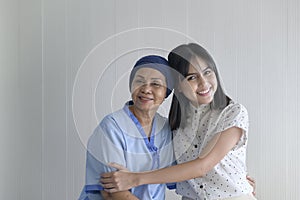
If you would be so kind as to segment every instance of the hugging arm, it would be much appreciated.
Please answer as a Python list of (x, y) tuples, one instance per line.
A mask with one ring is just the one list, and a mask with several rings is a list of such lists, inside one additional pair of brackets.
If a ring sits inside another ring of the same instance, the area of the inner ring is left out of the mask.
[(129, 191), (124, 191), (112, 193), (109, 193), (105, 191), (101, 191), (101, 193), (102, 197), (106, 200), (138, 200), (138, 198)]
[(111, 162), (119, 162), (126, 166), (126, 160), (124, 156), (123, 138), (121, 136), (120, 131), (114, 121), (109, 118), (104, 118), (100, 124), (95, 130), (93, 134), (89, 139), (87, 150), (87, 160), (86, 175), (87, 183), (88, 187), (86, 187), (88, 192), (96, 193), (101, 196), (106, 200), (137, 200), (138, 198), (129, 191), (125, 191), (119, 192), (112, 194), (105, 192), (102, 187), (99, 183), (99, 177), (101, 173), (113, 171), (111, 167), (107, 166), (106, 163)]
[[(165, 168), (157, 170), (137, 173), (130, 172), (123, 170), (112, 172), (106, 173), (101, 175), (101, 180), (102, 185), (108, 192), (112, 192), (128, 190), (130, 188), (145, 184), (154, 184), (174, 182), (178, 182), (191, 179), (205, 175), (209, 171), (218, 163), (222, 160), (227, 153), (235, 146), (240, 139), (241, 135), (243, 134), (242, 129), (236, 127), (232, 127), (220, 133), (218, 140), (212, 148), (207, 154), (196, 159), (188, 162)], [(113, 167), (119, 168), (119, 166), (113, 163)]]
[[(101, 192), (102, 197), (106, 200), (139, 200), (138, 198), (129, 191), (128, 190), (124, 191), (117, 192), (113, 193), (109, 193), (103, 190)], [(128, 171), (127, 170), (125, 167), (121, 166), (120, 169)]]

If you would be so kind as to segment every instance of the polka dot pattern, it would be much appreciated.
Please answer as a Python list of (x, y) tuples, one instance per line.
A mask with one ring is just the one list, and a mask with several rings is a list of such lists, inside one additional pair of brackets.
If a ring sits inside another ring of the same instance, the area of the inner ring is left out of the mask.
[(210, 171), (203, 177), (177, 183), (177, 193), (185, 197), (197, 200), (208, 199), (213, 199), (226, 198), (251, 193), (252, 188), (246, 180), (246, 152), (248, 128), (249, 124), (247, 110), (240, 104), (231, 101), (229, 105), (222, 110), (212, 110), (209, 105), (202, 105), (197, 108), (190, 104), (187, 110), (187, 125), (174, 132), (174, 151), (178, 163), (183, 163), (197, 158), (209, 143), (211, 141), (218, 137), (221, 132), (232, 127), (237, 127), (243, 129), (243, 134), (240, 140), (232, 150)]

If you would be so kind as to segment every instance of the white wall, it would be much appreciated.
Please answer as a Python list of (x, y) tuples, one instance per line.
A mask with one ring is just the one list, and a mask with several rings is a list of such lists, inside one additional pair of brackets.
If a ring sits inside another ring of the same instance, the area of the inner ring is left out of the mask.
[(1, 136), (0, 143), (0, 175), (1, 179), (0, 184), (0, 199), (41, 199), (42, 190), (42, 186), (41, 182), (42, 178), (42, 115), (43, 110), (42, 91), (42, 58), (41, 11), (41, 6), (40, 2), (31, 0), (24, 2), (22, 1), (13, 0), (9, 1), (0, 1), (0, 89), (0, 120), (0, 132)]
[[(106, 114), (121, 107), (129, 97), (127, 86), (128, 72), (136, 59), (145, 54), (152, 53), (167, 55), (168, 51), (181, 43), (195, 41), (206, 47), (217, 61), (224, 83), (229, 94), (247, 107), (250, 115), (250, 137), (248, 155), (249, 173), (257, 180), (257, 198), (262, 199), (287, 200), (300, 198), (298, 187), (300, 178), (299, 170), (300, 164), (299, 147), (299, 91), (300, 25), (300, 4), (297, 0), (247, 1), (240, 0), (220, 1), (186, 1), (172, 0), (158, 1), (50, 0), (31, 0), (27, 1), (13, 0), (0, 0), (0, 7), (0, 100), (1, 118), (0, 163), (0, 199), (44, 199), (77, 199), (84, 182), (85, 158), (85, 143), (98, 121)], [(168, 103), (161, 111), (166, 115)]]

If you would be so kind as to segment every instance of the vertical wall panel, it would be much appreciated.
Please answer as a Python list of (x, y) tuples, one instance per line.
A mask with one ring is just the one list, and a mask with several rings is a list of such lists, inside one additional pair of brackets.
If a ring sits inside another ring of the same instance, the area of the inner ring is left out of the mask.
[(1, 54), (0, 58), (1, 94), (0, 118), (1, 124), (1, 151), (1, 165), (0, 169), (1, 179), (1, 184), (0, 199), (41, 199), (41, 181), (42, 175), (41, 158), (42, 106), (42, 90), (41, 85), (42, 81), (41, 70), (41, 42), (41, 2), (32, 0), (25, 3), (21, 1), (1, 1), (1, 19), (0, 28)]
[[(111, 77), (103, 84), (99, 85), (97, 81), (102, 80), (101, 75), (105, 70), (114, 57), (115, 47), (115, 43), (113, 39), (105, 42), (111, 35), (115, 34), (115, 1), (106, 1), (106, 2), (94, 0), (84, 1), (80, 0), (72, 1), (68, 0), (66, 10), (66, 64), (65, 64), (67, 79), (67, 97), (67, 106), (67, 133), (66, 137), (67, 141), (66, 152), (67, 156), (66, 165), (66, 191), (67, 199), (77, 199), (84, 185), (85, 167), (85, 157), (87, 140), (98, 123), (97, 118), (101, 118), (110, 111), (108, 106), (110, 102), (106, 101), (104, 92), (102, 90), (101, 98), (95, 98), (99, 93), (95, 93), (98, 88), (103, 88), (107, 85), (113, 86), (115, 79)], [(98, 114), (96, 106), (101, 107), (99, 106), (104, 105)], [(76, 120), (72, 117), (76, 115)]]
[[(286, 70), (284, 69), (286, 65), (286, 9), (287, 9), (285, 1), (267, 1), (262, 3), (262, 9), (261, 24), (262, 28), (261, 33), (261, 63), (262, 83), (260, 87), (262, 91), (261, 101), (262, 107), (261, 113), (263, 122), (260, 135), (257, 139), (263, 141), (262, 146), (257, 149), (260, 153), (259, 160), (262, 162), (258, 163), (260, 168), (258, 176), (258, 181), (264, 183), (268, 180), (273, 183), (280, 180), (280, 184), (264, 184), (262, 188), (257, 188), (261, 198), (267, 198), (274, 199), (276, 198), (285, 199), (287, 183), (286, 176), (286, 156), (288, 148), (284, 134), (285, 109), (286, 105), (284, 102), (285, 98), (285, 92), (289, 89), (285, 87), (286, 81), (285, 76)], [(276, 17), (273, 15), (277, 13)]]
[(21, 151), (16, 144), (20, 144), (16, 140), (19, 135), (20, 127), (15, 124), (20, 123), (20, 119), (18, 116), (18, 107), (19, 109), (18, 101), (19, 97), (18, 92), (18, 82), (19, 46), (19, 2), (15, 0), (7, 2), (1, 2), (0, 11), (0, 28), (1, 32), (0, 37), (0, 95), (0, 124), (1, 122), (0, 131), (1, 135), (0, 144), (0, 174), (1, 178), (0, 185), (1, 189), (0, 194), (0, 199), (7, 199), (11, 198), (16, 199), (20, 197), (20, 192), (14, 192), (16, 187), (20, 188), (19, 182), (20, 182), (19, 177), (20, 173), (16, 173), (19, 165), (20, 153)]
[(66, 171), (67, 173), (66, 162), (67, 158), (66, 151), (68, 144), (66, 136), (67, 127), (66, 114), (66, 93), (67, 95), (66, 86), (66, 32), (65, 13), (66, 9), (65, 1), (43, 1), (42, 9), (43, 19), (43, 72), (43, 149), (42, 160), (43, 170), (42, 193), (42, 199), (66, 199)]
[(19, 96), (18, 103), (19, 105), (18, 116), (20, 120), (20, 129), (18, 134), (19, 136), (16, 140), (21, 151), (20, 154), (18, 170), (20, 180), (19, 182), (21, 198), (26, 199), (40, 199), (42, 196), (42, 188), (41, 184), (42, 176), (42, 108), (42, 56), (41, 5), (41, 1), (32, 0), (24, 2), (19, 0), (20, 11), (19, 9), (19, 51), (18, 82), (18, 92)]
[[(287, 187), (286, 199), (295, 199), (299, 198), (300, 194), (298, 187), (295, 185), (299, 185), (300, 174), (298, 169), (299, 169), (300, 156), (298, 152), (299, 152), (299, 145), (300, 141), (299, 134), (299, 122), (300, 120), (299, 115), (300, 111), (299, 106), (299, 92), (300, 94), (299, 85), (299, 78), (300, 74), (299, 70), (300, 46), (299, 40), (300, 28), (299, 30), (300, 16), (299, 14), (300, 10), (300, 6), (299, 1), (289, 0), (287, 3), (287, 40), (286, 38), (287, 46), (287, 50), (286, 55), (287, 55), (285, 71), (286, 71), (286, 82), (285, 86), (286, 86), (285, 98), (287, 102), (285, 110), (284, 132), (283, 136), (287, 137), (286, 144), (288, 148), (287, 153), (286, 171)], [(293, 178), (291, 181), (291, 176)]]

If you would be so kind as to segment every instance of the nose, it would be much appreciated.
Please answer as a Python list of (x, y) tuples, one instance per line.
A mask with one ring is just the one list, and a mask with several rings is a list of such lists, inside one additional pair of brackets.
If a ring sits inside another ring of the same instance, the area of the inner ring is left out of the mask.
[(146, 83), (141, 86), (141, 91), (144, 93), (151, 93), (151, 87), (149, 83)]
[(202, 75), (200, 75), (198, 79), (198, 85), (200, 86), (204, 86), (208, 83), (207, 82), (206, 78)]

